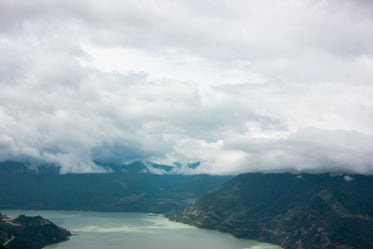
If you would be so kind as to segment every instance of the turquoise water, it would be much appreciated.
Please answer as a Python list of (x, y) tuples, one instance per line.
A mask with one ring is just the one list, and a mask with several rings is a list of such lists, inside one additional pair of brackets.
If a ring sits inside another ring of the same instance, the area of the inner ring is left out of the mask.
[(265, 243), (247, 240), (238, 239), (228, 234), (208, 230), (200, 229), (183, 224), (172, 222), (163, 217), (151, 216), (139, 213), (110, 213), (75, 211), (36, 211), (14, 210), (5, 210), (1, 212), (14, 217), (23, 214), (34, 216), (40, 215), (65, 228), (80, 235), (74, 236), (68, 241), (45, 247), (45, 249), (149, 249), (207, 249), (279, 249), (279, 247)]

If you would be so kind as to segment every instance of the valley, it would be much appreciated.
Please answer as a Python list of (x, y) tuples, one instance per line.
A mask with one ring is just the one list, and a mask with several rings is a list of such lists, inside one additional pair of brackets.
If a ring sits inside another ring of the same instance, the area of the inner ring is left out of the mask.
[[(12, 162), (0, 163), (0, 209), (64, 210), (118, 212), (134, 212), (162, 214), (171, 220), (202, 228), (224, 232), (239, 238), (266, 242), (290, 249), (333, 248), (373, 248), (373, 177), (361, 175), (332, 174), (298, 174), (280, 173), (276, 174), (248, 173), (235, 176), (189, 175), (172, 174), (165, 170), (162, 174), (152, 174), (148, 167), (140, 162), (129, 165), (111, 165), (107, 173), (75, 174), (60, 175), (57, 168), (50, 166), (40, 167), (38, 173), (25, 164)], [(160, 168), (167, 169), (164, 165)]]

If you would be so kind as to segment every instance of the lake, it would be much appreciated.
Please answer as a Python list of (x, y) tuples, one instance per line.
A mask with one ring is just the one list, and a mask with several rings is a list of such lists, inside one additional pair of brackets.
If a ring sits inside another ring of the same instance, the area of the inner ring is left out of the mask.
[(40, 211), (18, 210), (3, 210), (2, 213), (15, 217), (21, 214), (32, 216), (39, 215), (50, 220), (56, 224), (80, 235), (72, 236), (70, 240), (65, 242), (45, 247), (45, 249), (132, 249), (194, 249), (198, 248), (209, 249), (279, 249), (280, 247), (265, 243), (235, 238), (231, 235), (215, 231), (200, 229), (183, 224), (172, 222), (163, 217), (153, 216), (140, 213), (110, 213), (79, 211)]

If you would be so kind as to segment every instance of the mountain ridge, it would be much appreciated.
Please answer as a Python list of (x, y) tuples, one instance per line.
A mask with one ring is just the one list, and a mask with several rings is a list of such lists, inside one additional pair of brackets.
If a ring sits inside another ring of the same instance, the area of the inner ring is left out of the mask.
[(231, 178), (231, 176), (189, 175), (165, 174), (154, 174), (149, 171), (144, 171), (146, 166), (140, 162), (129, 165), (107, 165), (113, 170), (101, 173), (59, 174), (55, 165), (46, 165), (36, 170), (31, 169), (23, 163), (6, 162), (0, 164), (0, 209), (52, 209), (103, 211), (114, 211), (166, 213), (172, 209), (184, 206), (199, 197), (207, 191)]
[(239, 238), (252, 239), (276, 244), (282, 247), (291, 249), (326, 248), (373, 248), (373, 195), (370, 190), (373, 189), (373, 176), (353, 175), (353, 181), (346, 181), (344, 176), (317, 175), (267, 174), (248, 173), (237, 176), (206, 194), (184, 209), (170, 212), (167, 216), (172, 220), (185, 223), (199, 227), (227, 232)]
[[(108, 169), (106, 173), (60, 174), (56, 165), (47, 165), (40, 167), (37, 171), (22, 163), (9, 162), (0, 164), (0, 209), (51, 209), (132, 212), (163, 213), (170, 219), (203, 228), (212, 229), (230, 233), (236, 237), (267, 242), (291, 249), (332, 248), (348, 249), (357, 248), (373, 248), (373, 176), (338, 174), (302, 174), (280, 173), (248, 173), (235, 176), (156, 174), (151, 172), (148, 165), (138, 162), (128, 165), (101, 164)], [(171, 173), (172, 169), (161, 165), (151, 166)]]

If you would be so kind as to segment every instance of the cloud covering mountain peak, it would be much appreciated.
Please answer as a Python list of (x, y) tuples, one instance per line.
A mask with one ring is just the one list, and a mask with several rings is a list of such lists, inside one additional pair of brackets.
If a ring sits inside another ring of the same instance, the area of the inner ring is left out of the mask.
[(373, 172), (373, 57), (372, 4), (368, 1), (250, 1), (159, 1), (66, 1), (60, 2), (40, 0), (31, 2), (18, 0), (0, 2), (0, 160), (22, 160), (58, 163), (65, 172), (87, 172), (99, 170), (94, 160), (125, 163), (139, 160), (171, 165), (176, 162), (183, 164), (200, 161), (199, 172), (218, 174), (287, 169), (328, 171), (337, 169), (368, 174)]

